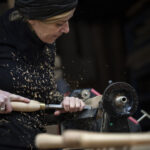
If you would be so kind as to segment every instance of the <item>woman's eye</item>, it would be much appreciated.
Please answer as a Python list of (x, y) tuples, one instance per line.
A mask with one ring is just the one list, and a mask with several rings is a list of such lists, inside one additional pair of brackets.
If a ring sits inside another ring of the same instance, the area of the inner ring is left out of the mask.
[(60, 27), (61, 26), (64, 24), (56, 24), (56, 26)]

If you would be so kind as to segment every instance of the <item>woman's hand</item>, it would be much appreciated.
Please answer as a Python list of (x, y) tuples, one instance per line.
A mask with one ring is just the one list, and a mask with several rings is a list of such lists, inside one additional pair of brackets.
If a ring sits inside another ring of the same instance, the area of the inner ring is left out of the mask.
[(54, 113), (54, 115), (58, 116), (59, 115), (62, 113), (68, 112), (72, 113), (73, 112), (82, 111), (85, 105), (85, 104), (81, 99), (73, 97), (64, 97), (64, 101), (63, 99), (62, 104), (64, 108), (64, 110), (56, 110)]
[(0, 90), (0, 114), (6, 114), (12, 112), (11, 101), (16, 101), (28, 103), (30, 100), (21, 96), (9, 93), (9, 92), (4, 91)]

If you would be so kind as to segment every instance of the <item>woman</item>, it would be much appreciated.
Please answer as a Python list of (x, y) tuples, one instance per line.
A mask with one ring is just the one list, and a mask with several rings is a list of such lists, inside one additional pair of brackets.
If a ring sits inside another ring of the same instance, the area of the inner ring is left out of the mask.
[(11, 101), (22, 101), (28, 103), (32, 99), (49, 104), (50, 103), (61, 103), (64, 107), (64, 111), (55, 111), (54, 114), (58, 115), (64, 112), (72, 112), (81, 111), (85, 104), (79, 99), (71, 97), (64, 97), (56, 91), (56, 87), (54, 77), (54, 72), (55, 44), (55, 40), (63, 34), (69, 33), (69, 20), (73, 15), (78, 0), (16, 0), (14, 8), (10, 10), (0, 18), (0, 90), (0, 147), (1, 150), (20, 150), (34, 148), (34, 144), (33, 144), (35, 135), (43, 131), (43, 125), (46, 124), (45, 118), (46, 114), (45, 111), (29, 113), (13, 112), (11, 106)]

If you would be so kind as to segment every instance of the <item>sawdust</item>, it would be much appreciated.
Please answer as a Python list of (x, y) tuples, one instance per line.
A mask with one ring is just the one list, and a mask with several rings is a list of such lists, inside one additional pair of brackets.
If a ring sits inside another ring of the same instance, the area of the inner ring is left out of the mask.
[[(59, 103), (63, 100), (63, 96), (58, 92), (56, 90), (56, 85), (54, 75), (54, 67), (55, 50), (50, 49), (49, 47), (45, 47), (43, 51), (39, 55), (35, 56), (33, 60), (29, 60), (27, 56), (21, 56), (21, 54), (16, 53), (12, 52), (13, 63), (16, 65), (11, 66), (7, 65), (4, 67), (6, 67), (10, 70), (10, 74), (12, 78), (13, 82), (13, 88), (14, 94), (16, 94), (32, 99), (48, 104), (51, 103), (55, 103), (55, 104)], [(12, 117), (16, 117), (13, 119), (16, 120), (16, 124), (20, 124), (21, 127), (22, 125), (22, 130), (26, 131), (26, 129), (42, 129), (43, 131), (43, 126), (48, 123), (45, 119), (45, 111), (37, 111), (39, 112), (27, 113), (19, 112), (18, 114), (15, 112), (11, 112), (14, 114), (16, 113), (17, 114), (12, 116)], [(24, 142), (25, 141), (29, 143), (32, 141), (27, 141), (27, 139), (25, 139), (24, 135), (20, 135), (20, 139)], [(7, 114), (6, 117), (8, 121), (11, 116), (11, 115), (7, 118)], [(0, 122), (4, 122), (3, 118), (2, 120), (1, 118)]]

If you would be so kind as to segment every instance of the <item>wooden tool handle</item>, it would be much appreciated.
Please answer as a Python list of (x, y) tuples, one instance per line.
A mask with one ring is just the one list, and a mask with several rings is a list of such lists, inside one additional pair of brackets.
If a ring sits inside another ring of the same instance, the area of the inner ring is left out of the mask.
[(98, 148), (107, 147), (128, 146), (145, 145), (149, 145), (150, 143), (150, 133), (118, 133), (120, 134), (112, 133), (96, 133), (80, 131), (75, 131), (67, 130), (69, 131), (65, 131), (62, 136), (56, 135), (44, 134), (40, 134), (36, 136), (35, 143), (37, 147), (38, 148), (42, 149), (59, 148)]
[(45, 134), (40, 134), (36, 136), (35, 140), (35, 144), (37, 148), (42, 149), (58, 148), (64, 148), (64, 144), (62, 136), (57, 135)]
[(13, 111), (28, 112), (32, 112), (40, 110), (44, 110), (45, 108), (45, 104), (41, 103), (37, 101), (32, 100), (28, 103), (20, 102), (14, 102), (16, 101), (11, 102), (12, 107)]
[(123, 146), (140, 145), (145, 145), (150, 143), (150, 133), (133, 133), (135, 134), (127, 133), (122, 133), (117, 134), (113, 133), (112, 134), (108, 133), (95, 133), (80, 131), (65, 131), (63, 135), (63, 140), (65, 144), (65, 146), (69, 147), (73, 147), (90, 148), (95, 148), (106, 147), (119, 146)]

